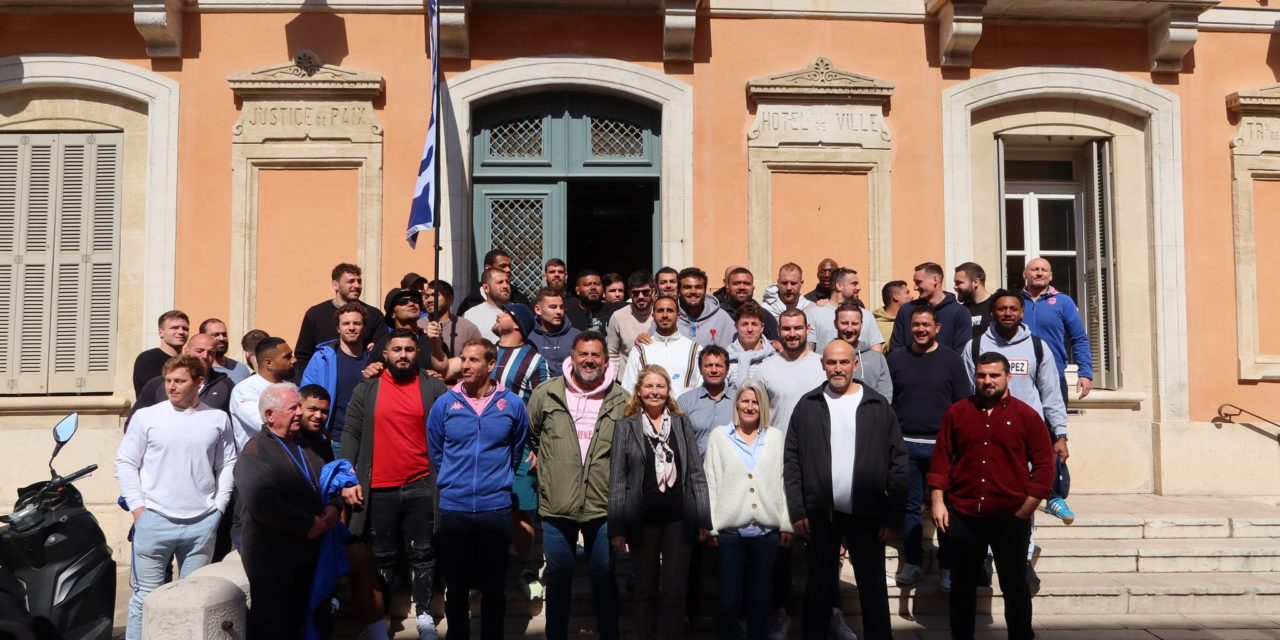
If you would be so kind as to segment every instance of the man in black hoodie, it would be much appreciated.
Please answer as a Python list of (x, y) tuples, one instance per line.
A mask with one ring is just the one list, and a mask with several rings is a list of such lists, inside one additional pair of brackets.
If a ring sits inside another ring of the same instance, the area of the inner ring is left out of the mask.
[[(495, 248), (486, 253), (483, 260), (483, 267), (479, 273), (483, 274), (488, 269), (499, 269), (511, 276), (513, 268), (513, 261), (510, 255), (503, 249)], [(477, 283), (463, 300), (459, 304), (456, 314), (460, 318), (471, 308), (487, 301), (481, 289), (481, 283)], [(531, 306), (528, 298), (516, 285), (513, 278), (510, 287), (511, 294), (508, 302), (516, 302)]]
[(580, 330), (565, 321), (564, 306), (564, 299), (560, 290), (547, 286), (535, 292), (534, 311), (538, 318), (538, 322), (528, 340), (545, 360), (551, 377), (562, 375), (562, 365), (572, 352), (572, 345)]
[[(195, 356), (203, 362), (208, 372), (198, 392), (201, 403), (229, 414), (229, 406), (231, 391), (234, 385), (226, 374), (213, 368), (215, 347), (215, 340), (211, 335), (201, 333), (191, 337), (183, 347), (183, 352)], [(125, 429), (135, 413), (139, 410), (168, 400), (164, 384), (164, 375), (159, 375), (149, 380), (142, 388), (126, 420)]]
[(972, 321), (969, 311), (956, 299), (955, 295), (943, 289), (944, 271), (938, 263), (926, 262), (915, 267), (913, 278), (918, 296), (915, 300), (901, 305), (894, 322), (891, 340), (891, 350), (904, 348), (911, 344), (911, 317), (914, 310), (923, 305), (931, 305), (934, 310), (939, 329), (936, 342), (959, 354), (972, 337)]
[(624, 306), (623, 303), (605, 303), (603, 296), (603, 286), (600, 274), (592, 269), (583, 269), (576, 274), (575, 287), (576, 296), (564, 298), (564, 311), (567, 322), (581, 331), (596, 331), (602, 333), (606, 331), (609, 320), (613, 313)]
[(382, 313), (375, 307), (360, 300), (363, 287), (362, 272), (359, 266), (341, 262), (333, 268), (331, 274), (334, 296), (309, 308), (303, 318), (294, 354), (297, 360), (294, 371), (299, 381), (318, 344), (339, 338), (333, 317), (335, 310), (350, 302), (358, 302), (364, 306), (365, 323), (362, 341), (367, 345), (385, 332), (386, 326)]

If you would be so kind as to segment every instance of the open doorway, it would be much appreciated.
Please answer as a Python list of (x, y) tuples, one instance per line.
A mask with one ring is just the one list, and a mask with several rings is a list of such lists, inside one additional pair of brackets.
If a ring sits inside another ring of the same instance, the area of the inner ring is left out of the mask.
[(592, 268), (601, 273), (616, 272), (625, 277), (636, 269), (654, 270), (655, 240), (658, 235), (657, 180), (626, 181), (573, 180), (567, 184), (567, 260), (571, 277), (580, 269)]

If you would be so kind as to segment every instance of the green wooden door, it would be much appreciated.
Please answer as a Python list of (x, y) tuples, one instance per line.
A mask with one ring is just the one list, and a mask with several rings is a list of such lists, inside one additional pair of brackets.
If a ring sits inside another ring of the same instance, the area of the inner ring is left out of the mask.
[[(483, 254), (497, 246), (512, 254), (515, 284), (530, 291), (541, 285), (541, 265), (551, 257), (565, 258), (569, 234), (566, 207), (568, 190), (581, 181), (657, 181), (660, 174), (660, 112), (647, 106), (595, 94), (557, 92), (522, 96), (476, 110), (472, 144), (473, 214), (475, 265), (480, 270)], [(655, 202), (654, 256), (656, 262), (659, 213)]]

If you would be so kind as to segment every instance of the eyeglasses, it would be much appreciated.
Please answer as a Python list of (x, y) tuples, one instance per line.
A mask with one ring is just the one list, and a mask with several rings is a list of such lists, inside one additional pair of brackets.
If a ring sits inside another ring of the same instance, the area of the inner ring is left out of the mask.
[(417, 299), (410, 297), (402, 297), (395, 299), (394, 306), (400, 306), (409, 304), (413, 304), (415, 305), (419, 304)]
[(648, 297), (653, 295), (653, 289), (634, 289), (629, 292), (632, 297)]

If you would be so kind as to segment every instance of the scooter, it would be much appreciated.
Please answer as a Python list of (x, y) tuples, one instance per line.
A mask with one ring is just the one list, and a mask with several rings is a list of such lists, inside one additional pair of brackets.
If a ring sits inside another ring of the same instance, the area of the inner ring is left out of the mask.
[(15, 577), (26, 591), (26, 607), (36, 624), (51, 623), (64, 640), (109, 640), (113, 630), (116, 589), (116, 563), (96, 518), (85, 508), (81, 494), (71, 483), (97, 470), (96, 464), (60, 477), (53, 467), (53, 460), (76, 432), (78, 415), (73, 413), (61, 420), (52, 431), (56, 444), (49, 462), (51, 479), (20, 488), (12, 514), (0, 517), (0, 567)]

